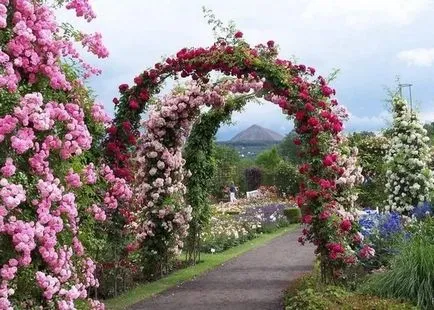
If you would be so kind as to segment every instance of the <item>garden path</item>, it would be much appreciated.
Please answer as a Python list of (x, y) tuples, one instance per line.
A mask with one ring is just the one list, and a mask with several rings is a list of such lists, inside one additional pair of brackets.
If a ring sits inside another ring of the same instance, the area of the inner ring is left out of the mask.
[(175, 288), (166, 291), (150, 299), (141, 302), (128, 309), (133, 310), (215, 310), (219, 309), (232, 310), (274, 310), (283, 309), (282, 303), (283, 291), (288, 287), (290, 282), (311, 269), (314, 261), (314, 249), (312, 245), (300, 246), (297, 240), (301, 232), (297, 230), (277, 238), (262, 246), (244, 254), (193, 280), (186, 282)]

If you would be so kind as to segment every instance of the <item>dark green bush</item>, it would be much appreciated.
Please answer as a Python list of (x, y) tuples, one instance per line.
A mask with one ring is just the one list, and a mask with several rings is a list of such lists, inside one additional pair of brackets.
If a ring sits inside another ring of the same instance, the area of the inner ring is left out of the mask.
[(260, 186), (262, 182), (262, 173), (260, 169), (256, 167), (252, 167), (245, 170), (245, 175), (247, 186), (248, 191), (252, 191), (258, 189)]
[(297, 223), (301, 221), (301, 210), (298, 208), (289, 208), (284, 210), (284, 213), (289, 223)]

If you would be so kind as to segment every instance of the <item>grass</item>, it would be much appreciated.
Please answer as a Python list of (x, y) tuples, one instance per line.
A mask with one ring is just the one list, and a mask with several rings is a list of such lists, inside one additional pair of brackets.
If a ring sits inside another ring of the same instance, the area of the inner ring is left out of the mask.
[(201, 254), (202, 261), (200, 264), (177, 271), (157, 281), (140, 285), (133, 289), (115, 298), (105, 301), (106, 309), (111, 310), (122, 310), (134, 304), (139, 302), (196, 277), (248, 251), (258, 247), (277, 237), (294, 230), (299, 226), (295, 224), (288, 227), (282, 228), (272, 233), (263, 234), (256, 238), (220, 253), (212, 254)]

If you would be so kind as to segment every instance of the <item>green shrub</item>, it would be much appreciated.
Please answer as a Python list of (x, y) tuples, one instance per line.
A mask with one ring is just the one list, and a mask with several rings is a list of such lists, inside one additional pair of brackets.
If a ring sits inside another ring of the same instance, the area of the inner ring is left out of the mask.
[(357, 294), (353, 292), (349, 291), (342, 287), (327, 285), (321, 285), (317, 276), (313, 274), (308, 274), (297, 280), (291, 285), (287, 292), (285, 299), (285, 309), (288, 310), (371, 310), (413, 310), (417, 308), (407, 303), (392, 299), (381, 298), (376, 296), (361, 294)]
[(286, 161), (281, 161), (276, 170), (275, 180), (275, 184), (278, 190), (280, 195), (285, 196), (294, 196), (298, 193), (300, 180), (301, 177), (299, 172), (295, 165), (291, 163)]
[(434, 221), (432, 218), (419, 224), (413, 229), (411, 238), (403, 243), (399, 249), (399, 254), (395, 256), (391, 263), (390, 269), (385, 272), (371, 276), (362, 288), (362, 291), (376, 294), (382, 296), (408, 300), (417, 305), (423, 310), (434, 309), (434, 300), (433, 296), (434, 288)]
[(301, 210), (298, 208), (289, 208), (284, 210), (284, 213), (289, 223), (297, 223), (301, 221)]

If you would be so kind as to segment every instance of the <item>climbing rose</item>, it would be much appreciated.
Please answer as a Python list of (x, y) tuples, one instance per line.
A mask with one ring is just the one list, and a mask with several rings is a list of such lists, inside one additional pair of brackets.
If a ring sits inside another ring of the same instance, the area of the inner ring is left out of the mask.
[(340, 226), (341, 230), (345, 232), (346, 232), (350, 231), (352, 227), (352, 223), (351, 222), (349, 219), (345, 219), (341, 222)]

